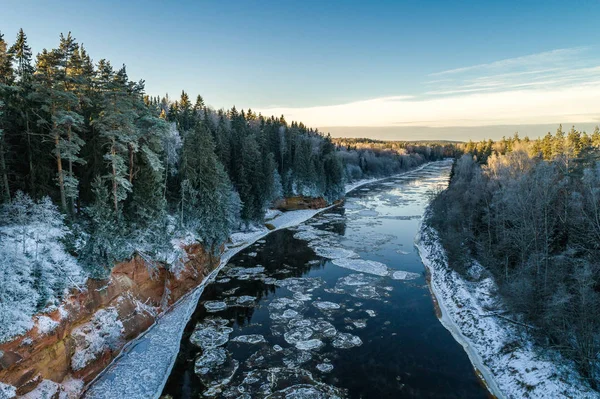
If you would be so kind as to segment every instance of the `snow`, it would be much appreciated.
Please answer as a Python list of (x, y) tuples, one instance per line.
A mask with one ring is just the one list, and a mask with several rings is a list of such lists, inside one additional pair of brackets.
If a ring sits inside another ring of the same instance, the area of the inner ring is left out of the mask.
[(386, 276), (389, 274), (388, 269), (386, 265), (380, 262), (370, 260), (356, 259), (347, 259), (334, 259), (332, 263), (340, 267), (352, 270), (359, 272), (371, 274), (379, 276)]
[[(423, 224), (416, 240), (416, 245), (423, 262), (431, 274), (430, 289), (437, 299), (442, 315), (440, 320), (443, 325), (464, 348), (474, 366), (481, 374), (489, 390), (498, 398), (556, 398), (560, 397), (583, 398), (600, 398), (600, 393), (592, 390), (577, 372), (574, 365), (551, 350), (542, 350), (534, 345), (533, 339), (520, 327), (489, 314), (486, 309), (486, 304), (496, 287), (491, 277), (482, 278), (478, 281), (467, 281), (448, 267), (444, 251), (437, 238), (437, 233), (431, 228)], [(518, 342), (514, 349), (505, 350), (513, 342)]]
[[(12, 203), (0, 206), (0, 288), (0, 333), (0, 343), (8, 341), (27, 332), (35, 325), (32, 318), (41, 308), (56, 307), (71, 287), (81, 287), (85, 281), (86, 276), (73, 256), (66, 251), (61, 241), (69, 232), (63, 221), (64, 217), (47, 196), (37, 202), (18, 191)], [(53, 323), (45, 323), (42, 328), (51, 328)]]
[(75, 351), (71, 359), (71, 364), (74, 371), (81, 370), (105, 351), (109, 349), (113, 349), (117, 347), (121, 334), (124, 330), (122, 322), (118, 318), (118, 314), (116, 308), (111, 308), (101, 309), (96, 312), (90, 322), (84, 324), (73, 330), (72, 335), (75, 342)]
[(8, 399), (12, 398), (16, 396), (16, 389), (14, 386), (6, 384), (0, 382), (0, 399)]
[(59, 325), (59, 323), (51, 319), (50, 317), (42, 315), (37, 318), (37, 322), (36, 325), (39, 333), (43, 334), (47, 334), (55, 330)]

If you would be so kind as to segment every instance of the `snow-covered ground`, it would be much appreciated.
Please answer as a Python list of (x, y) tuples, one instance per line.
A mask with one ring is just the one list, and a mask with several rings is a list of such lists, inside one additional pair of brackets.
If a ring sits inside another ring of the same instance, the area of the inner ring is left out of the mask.
[[(444, 251), (434, 230), (423, 223), (416, 242), (421, 258), (431, 275), (430, 287), (437, 300), (442, 313), (441, 322), (464, 348), (474, 366), (481, 374), (490, 391), (499, 398), (600, 398), (600, 393), (589, 388), (576, 371), (572, 363), (552, 351), (542, 351), (534, 346), (533, 341), (524, 328), (493, 315), (498, 312), (502, 313), (504, 307), (495, 300), (496, 285), (492, 277), (488, 276), (480, 265), (474, 262), (469, 271), (470, 278), (467, 280), (448, 267)], [(495, 308), (495, 312), (489, 312), (489, 308)]]
[[(251, 231), (234, 233), (222, 256), (219, 266), (195, 289), (183, 297), (167, 312), (162, 316), (141, 336), (128, 344), (117, 358), (89, 385), (84, 397), (112, 399), (117, 398), (141, 399), (146, 398), (159, 398), (176, 359), (184, 329), (206, 285), (213, 281), (223, 266), (237, 253), (273, 231), (298, 225), (331, 207), (314, 210), (302, 210), (286, 212), (268, 211), (265, 219), (276, 228), (269, 231), (265, 226)], [(379, 179), (365, 179), (346, 185), (345, 190), (346, 194), (363, 185), (399, 176), (395, 175)], [(401, 174), (409, 173), (424, 168), (427, 163), (417, 168)]]

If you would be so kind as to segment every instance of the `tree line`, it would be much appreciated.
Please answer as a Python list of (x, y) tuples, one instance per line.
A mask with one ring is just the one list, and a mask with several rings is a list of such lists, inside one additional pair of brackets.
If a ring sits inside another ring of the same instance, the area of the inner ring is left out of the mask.
[(451, 267), (463, 274), (474, 258), (494, 276), (499, 286), (500, 294), (511, 310), (525, 322), (538, 328), (533, 331), (544, 347), (555, 347), (577, 364), (582, 374), (596, 388), (600, 378), (600, 237), (600, 134), (597, 126), (591, 135), (572, 129), (565, 133), (560, 125), (556, 132), (535, 140), (517, 136), (495, 142), (489, 140), (476, 143), (470, 142), (462, 146), (465, 154), (454, 163), (449, 186), (432, 201), (430, 223), (438, 230)]
[(61, 35), (57, 48), (42, 51), (34, 58), (25, 33), (21, 29), (11, 45), (0, 35), (0, 201), (7, 206), (25, 195), (32, 204), (48, 197), (55, 203), (70, 231), (64, 244), (91, 276), (105, 276), (114, 263), (139, 252), (155, 259), (172, 249), (171, 238), (189, 234), (215, 252), (234, 229), (262, 222), (265, 210), (278, 198), (295, 195), (319, 197), (332, 201), (343, 196), (345, 182), (358, 178), (393, 173), (442, 156), (442, 152), (423, 148), (383, 152), (350, 148), (335, 144), (329, 136), (298, 122), (288, 123), (284, 117), (266, 117), (249, 110), (215, 110), (206, 105), (201, 95), (193, 99), (184, 90), (176, 100), (146, 95), (143, 81), (131, 81), (125, 66), (115, 67), (106, 58), (94, 62), (85, 48), (71, 34)]

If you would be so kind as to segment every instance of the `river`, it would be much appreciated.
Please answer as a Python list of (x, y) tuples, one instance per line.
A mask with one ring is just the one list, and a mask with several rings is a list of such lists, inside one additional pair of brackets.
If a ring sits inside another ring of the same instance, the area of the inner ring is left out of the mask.
[(274, 232), (233, 257), (213, 282), (206, 287), (183, 335), (180, 352), (163, 392), (175, 398), (196, 398), (203, 395), (228, 398), (285, 397), (308, 398), (331, 397), (374, 398), (488, 398), (488, 393), (478, 379), (463, 349), (437, 319), (421, 261), (413, 244), (430, 192), (447, 184), (451, 162), (441, 161), (404, 175), (364, 186), (348, 194), (344, 205), (329, 209), (299, 226)]

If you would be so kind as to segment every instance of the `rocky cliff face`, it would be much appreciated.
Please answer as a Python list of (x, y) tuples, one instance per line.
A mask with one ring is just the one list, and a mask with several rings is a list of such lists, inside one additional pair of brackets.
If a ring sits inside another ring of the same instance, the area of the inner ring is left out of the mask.
[(57, 393), (63, 388), (66, 397), (77, 396), (76, 392), (67, 396), (68, 390), (54, 383), (69, 382), (70, 386), (81, 386), (90, 381), (111, 362), (127, 342), (133, 339), (152, 325), (156, 318), (186, 293), (199, 284), (218, 264), (219, 259), (206, 253), (200, 245), (193, 245), (185, 249), (188, 257), (176, 273), (168, 270), (161, 264), (149, 264), (139, 257), (115, 265), (108, 280), (88, 280), (86, 289), (74, 292), (53, 312), (37, 316), (36, 326), (25, 335), (14, 340), (0, 345), (0, 382), (14, 386), (18, 395), (23, 395), (43, 385), (56, 386)]
[(311, 197), (299, 196), (291, 197), (280, 199), (274, 204), (274, 208), (279, 210), (286, 211), (300, 210), (311, 209), (318, 209), (326, 207), (328, 205), (326, 200), (321, 197), (315, 198)]

